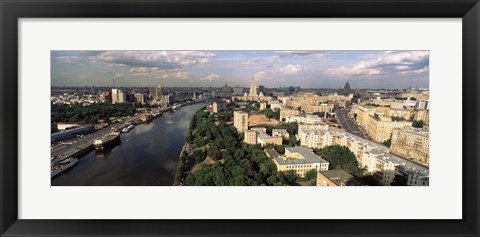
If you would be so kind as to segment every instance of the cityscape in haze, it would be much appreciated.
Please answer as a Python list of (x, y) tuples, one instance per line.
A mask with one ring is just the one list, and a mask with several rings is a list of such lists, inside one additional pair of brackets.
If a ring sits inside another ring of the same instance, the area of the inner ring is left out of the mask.
[(317, 186), (429, 186), (429, 51), (249, 51), (225, 50), (221, 51), (51, 51), (51, 186)]

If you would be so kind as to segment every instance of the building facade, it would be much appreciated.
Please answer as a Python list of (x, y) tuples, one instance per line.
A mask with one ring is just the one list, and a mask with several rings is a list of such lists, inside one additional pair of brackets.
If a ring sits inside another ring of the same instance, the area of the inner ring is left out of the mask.
[(126, 93), (119, 89), (112, 89), (112, 104), (125, 103), (127, 102)]
[(153, 100), (160, 101), (162, 98), (162, 90), (161, 86), (157, 86), (159, 87), (151, 87), (149, 88), (150, 96)]
[(296, 116), (290, 116), (286, 117), (285, 122), (290, 123), (296, 122), (300, 124), (323, 124), (323, 121), (321, 117), (314, 115), (298, 115)]
[(237, 131), (241, 133), (248, 129), (248, 113), (240, 111), (234, 111), (234, 126), (237, 130)]
[(144, 94), (140, 93), (134, 93), (135, 102), (138, 103), (143, 104), (141, 105), (145, 104)]
[(272, 129), (272, 136), (277, 137), (282, 137), (286, 139), (289, 139), (289, 134), (287, 130), (285, 129)]
[(264, 146), (268, 144), (281, 145), (282, 145), (283, 140), (281, 136), (270, 136), (270, 135), (266, 133), (266, 128), (262, 127), (256, 127), (249, 130), (244, 131), (244, 142), (248, 144), (259, 144), (262, 146)]
[(291, 116), (299, 115), (300, 113), (300, 111), (296, 109), (290, 109), (285, 107), (281, 107), (280, 110), (280, 115), (279, 117), (281, 121), (282, 121), (288, 117)]
[(267, 107), (267, 103), (265, 102), (260, 102), (259, 105), (259, 110), (265, 110)]
[(424, 164), (429, 164), (429, 132), (427, 129), (408, 127), (398, 128), (393, 130), (390, 151), (395, 154), (412, 160)]
[(284, 155), (280, 155), (275, 149), (266, 149), (265, 151), (268, 157), (272, 159), (276, 166), (278, 171), (283, 172), (291, 170), (299, 177), (304, 177), (306, 172), (310, 170), (321, 171), (325, 171), (329, 169), (329, 162), (326, 161), (319, 156), (312, 152), (309, 148), (296, 146), (297, 147), (286, 147)]
[(310, 130), (328, 130), (329, 128), (328, 124), (322, 123), (320, 124), (300, 124), (298, 125), (298, 129), (297, 136), (300, 137), (300, 134), (303, 132), (301, 131)]
[(257, 144), (257, 132), (253, 130), (245, 130), (244, 133), (244, 142), (248, 144)]
[(387, 147), (352, 134), (347, 132), (329, 130), (319, 131), (302, 131), (301, 137), (301, 145), (312, 148), (321, 148), (332, 145), (339, 145), (348, 147), (355, 155), (360, 167), (366, 168), (367, 172), (371, 173), (378, 182), (383, 185), (390, 185), (396, 174), (400, 174), (411, 179), (416, 179), (417, 183), (412, 182), (412, 185), (429, 185), (429, 170), (428, 166), (422, 165), (405, 158), (400, 157), (391, 153)]
[(213, 102), (212, 105), (212, 112), (217, 113), (223, 111), (227, 110), (226, 109), (226, 102), (222, 101), (217, 101), (219, 102)]
[(369, 135), (374, 140), (378, 142), (383, 142), (391, 138), (392, 132), (394, 128), (400, 128), (413, 125), (411, 121), (394, 121), (389, 117), (385, 117), (375, 114), (369, 116), (367, 125), (366, 129)]

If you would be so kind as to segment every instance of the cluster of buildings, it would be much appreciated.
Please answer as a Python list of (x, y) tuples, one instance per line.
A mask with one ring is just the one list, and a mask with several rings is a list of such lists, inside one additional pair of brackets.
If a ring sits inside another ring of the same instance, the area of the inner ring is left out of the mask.
[(52, 94), (51, 97), (51, 103), (55, 105), (68, 105), (81, 104), (85, 106), (92, 104), (101, 103), (102, 103), (106, 102), (104, 98), (100, 95), (96, 94), (89, 94), (77, 93), (73, 92), (75, 93), (68, 93)]
[[(379, 99), (375, 100), (370, 100), (358, 105), (353, 105), (350, 113), (352, 116), (360, 126), (364, 127), (373, 140), (379, 142), (383, 142), (391, 138), (394, 129), (399, 129), (405, 127), (411, 127), (413, 121), (423, 121), (425, 126), (429, 126), (429, 104), (428, 100), (409, 100), (383, 99)], [(410, 103), (411, 101), (415, 103)]]
[[(257, 86), (255, 82), (255, 78), (253, 77), (251, 83), (250, 81), (250, 85), (249, 92), (243, 92), (243, 88), (234, 88), (234, 90), (232, 98), (236, 101), (268, 101), (274, 98), (264, 95), (265, 86), (260, 86), (257, 91)], [(243, 95), (238, 95), (241, 90), (243, 93)]]
[(294, 115), (286, 117), (285, 120), (286, 123), (291, 123), (296, 122), (300, 124), (322, 124), (323, 122), (322, 118), (318, 116), (309, 114), (304, 114), (302, 115)]
[(283, 137), (281, 136), (274, 136), (272, 130), (272, 136), (268, 134), (265, 127), (255, 127), (244, 131), (244, 142), (248, 144), (259, 144), (262, 146), (264, 146), (268, 144), (281, 145), (282, 145), (283, 141)]
[(231, 104), (231, 100), (217, 100), (213, 102), (211, 103), (213, 104), (206, 106), (206, 107), (204, 111), (205, 112), (220, 113), (218, 112), (226, 111), (227, 109), (227, 105)]
[(148, 100), (152, 104), (161, 105), (165, 106), (173, 102), (173, 95), (163, 93), (161, 85), (156, 87), (148, 87), (148, 94), (133, 91), (129, 91), (116, 88), (112, 88), (111, 93), (106, 92), (104, 95), (106, 101), (111, 101), (112, 104), (133, 103), (145, 104)]
[(133, 103), (145, 104), (146, 98), (145, 100), (145, 96), (143, 93), (133, 92), (128, 92), (120, 89), (114, 88), (111, 90), (111, 94), (107, 92), (103, 94), (106, 101), (111, 101), (112, 104)]
[(92, 104), (103, 103), (120, 104), (129, 103), (157, 105), (164, 107), (177, 102), (188, 101), (208, 100), (212, 99), (225, 98), (231, 99), (232, 95), (232, 88), (226, 85), (220, 88), (188, 88), (184, 87), (176, 88), (166, 88), (159, 86), (145, 88), (109, 87), (97, 88), (93, 87), (77, 88), (53, 88), (51, 95), (51, 103), (59, 105), (68, 105), (81, 104), (85, 106)]
[[(304, 130), (300, 132), (300, 145), (311, 148), (321, 148), (332, 145), (339, 145), (348, 147), (355, 155), (360, 167), (365, 167), (369, 173), (373, 174), (374, 178), (380, 183), (384, 185), (389, 185), (393, 180), (396, 174), (400, 173), (408, 177), (408, 185), (417, 186), (429, 186), (429, 168), (426, 166), (402, 157), (392, 154), (389, 148), (387, 147), (347, 132), (328, 130)], [(428, 153), (428, 144), (425, 149)]]
[(272, 135), (267, 134), (266, 127), (256, 127), (249, 129), (249, 121), (248, 123), (249, 118), (247, 112), (239, 111), (234, 111), (234, 126), (238, 132), (244, 134), (244, 142), (248, 144), (261, 144), (262, 147), (268, 144), (282, 145), (283, 138), (288, 139), (290, 134), (284, 129), (276, 129), (272, 130)]
[(278, 97), (278, 101), (279, 100), (285, 105), (292, 108), (297, 109), (305, 113), (323, 112), (327, 113), (331, 113), (334, 106), (342, 107), (346, 107), (350, 105), (354, 94), (342, 95), (335, 93), (324, 95), (318, 95), (313, 91), (305, 91), (301, 91), (290, 96)]
[[(285, 154), (281, 155), (274, 149), (265, 149), (266, 155), (273, 160), (279, 171), (293, 170), (298, 176), (303, 177), (308, 170), (313, 169), (317, 171), (317, 186), (361, 186), (366, 184), (356, 177), (342, 169), (328, 170), (328, 162), (313, 153), (312, 149), (321, 148), (332, 145), (347, 146), (355, 155), (360, 168), (365, 168), (381, 185), (390, 185), (397, 174), (408, 178), (407, 185), (412, 186), (429, 186), (429, 151), (428, 114), (429, 108), (428, 93), (422, 92), (409, 92), (400, 95), (408, 98), (390, 99), (374, 98), (353, 106), (351, 110), (351, 114), (360, 126), (364, 127), (372, 141), (344, 131), (330, 130), (328, 124), (324, 123), (322, 118), (310, 113), (319, 112), (331, 113), (334, 107), (345, 107), (349, 106), (353, 96), (350, 92), (349, 84), (345, 86), (343, 96), (336, 93), (325, 95), (318, 95), (314, 92), (308, 91), (301, 91), (292, 95), (266, 99), (257, 94), (255, 85), (252, 79), (250, 94), (242, 96), (245, 101), (259, 101), (261, 110), (269, 107), (273, 110), (278, 109), (280, 113), (280, 120), (290, 123), (298, 122), (298, 132), (295, 137), (300, 141), (300, 146), (285, 148)], [(234, 111), (234, 125), (239, 132), (244, 134), (244, 142), (248, 144), (259, 144), (263, 146), (269, 144), (282, 145), (282, 141), (290, 136), (285, 129), (273, 129), (271, 135), (267, 133), (266, 128), (262, 127), (249, 128), (249, 117), (247, 112), (241, 111)], [(423, 120), (426, 126), (422, 128), (411, 127), (414, 120)], [(380, 143), (391, 139), (390, 149)]]

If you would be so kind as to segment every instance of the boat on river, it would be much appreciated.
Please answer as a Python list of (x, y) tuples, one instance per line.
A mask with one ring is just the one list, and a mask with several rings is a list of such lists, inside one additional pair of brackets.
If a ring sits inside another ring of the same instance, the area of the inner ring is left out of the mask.
[(61, 173), (69, 169), (75, 165), (78, 161), (76, 158), (68, 158), (66, 159), (54, 164), (51, 168), (51, 178), (52, 178)]
[(95, 140), (93, 144), (94, 145), (96, 150), (99, 151), (101, 151), (107, 148), (115, 146), (120, 140), (120, 133), (118, 132), (112, 132), (104, 136), (99, 139)]

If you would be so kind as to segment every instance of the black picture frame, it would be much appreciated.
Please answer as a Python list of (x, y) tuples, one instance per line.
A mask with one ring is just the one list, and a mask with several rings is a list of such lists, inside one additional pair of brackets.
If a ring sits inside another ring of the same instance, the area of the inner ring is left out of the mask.
[[(112, 1), (76, 0), (0, 0), (1, 27), (0, 134), (0, 160), (1, 172), (0, 195), (0, 210), (1, 214), (0, 231), (1, 236), (100, 236), (104, 235), (117, 236), (183, 236), (192, 235), (215, 236), (270, 236), (274, 235), (311, 236), (479, 236), (479, 159), (478, 138), (479, 130), (478, 103), (479, 81), (480, 6), (477, 0), (369, 0), (365, 1), (351, 0), (263, 0), (256, 1), (246, 0), (223, 1), (219, 0), (145, 0), (141, 1), (129, 0)], [(462, 146), (463, 178), (463, 218), (459, 220), (32, 220), (18, 219), (18, 166), (17, 162), (18, 152), (18, 103), (16, 99), (18, 94), (18, 18), (75, 18), (167, 17), (257, 17), (261, 18), (270, 17), (279, 18), (304, 17), (311, 18), (324, 17), (347, 18), (357, 17), (388, 18), (462, 18), (463, 61), (462, 110), (463, 121), (462, 130)]]

